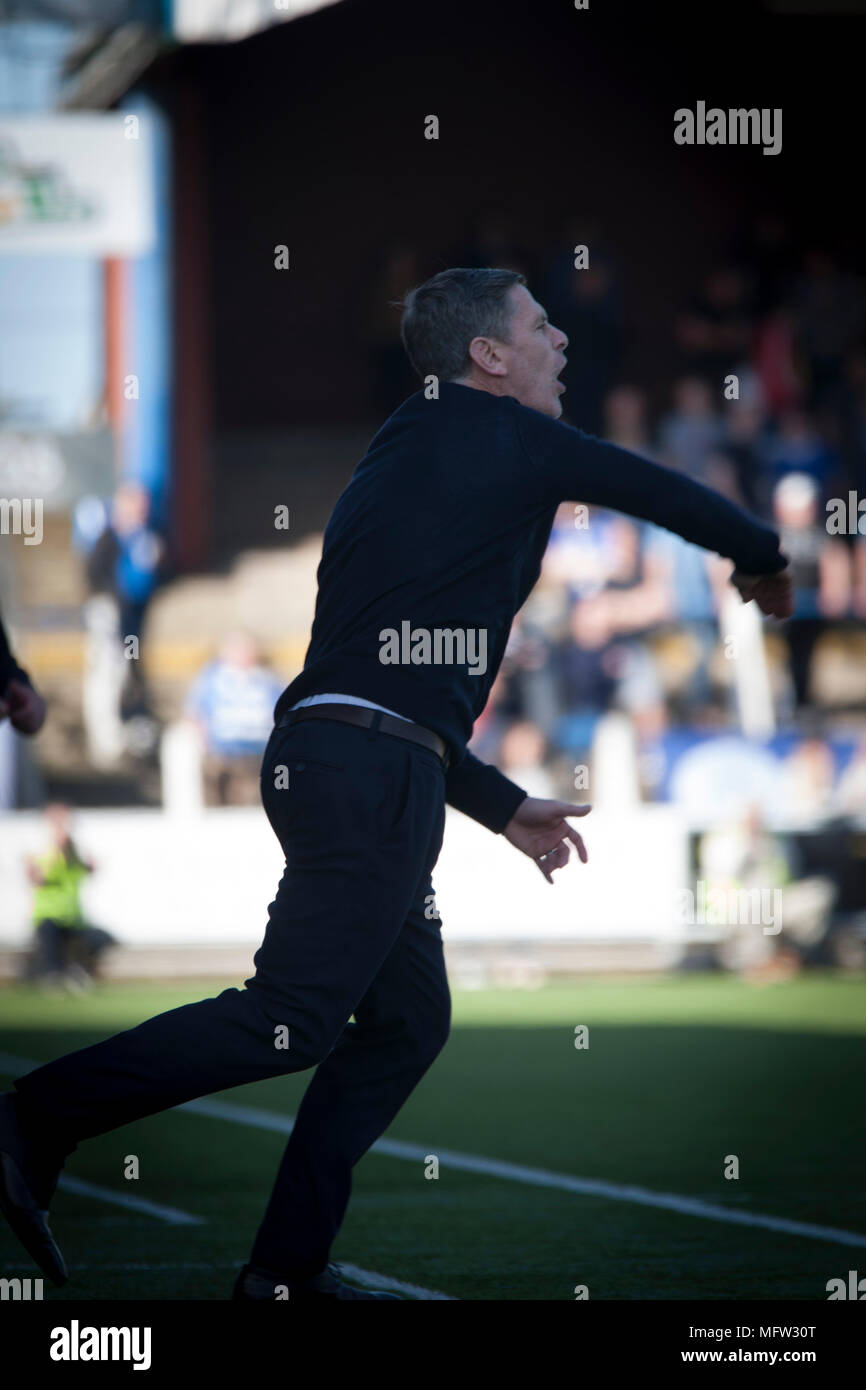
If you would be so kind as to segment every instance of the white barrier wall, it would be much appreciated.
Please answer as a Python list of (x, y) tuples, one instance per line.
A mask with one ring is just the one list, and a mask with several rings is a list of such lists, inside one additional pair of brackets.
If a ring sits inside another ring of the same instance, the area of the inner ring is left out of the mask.
[(646, 807), (617, 813), (597, 811), (571, 822), (585, 840), (590, 861), (582, 865), (574, 851), (570, 864), (555, 873), (553, 886), (547, 883), (537, 866), (500, 835), (496, 836), (459, 813), (449, 811), (444, 848), (433, 880), (445, 938), (481, 939), (538, 937), (586, 940), (683, 939), (682, 929), (675, 926), (676, 891), (689, 886), (687, 832), (676, 812), (666, 807)]
[[(449, 811), (444, 846), (433, 880), (445, 939), (576, 939), (588, 941), (647, 939), (669, 942), (684, 939), (674, 909), (677, 891), (688, 886), (686, 826), (670, 807), (642, 807), (623, 812), (595, 811), (575, 825), (585, 837), (590, 857), (587, 866), (575, 859), (548, 884), (533, 864), (506, 842), (456, 812)], [(267, 921), (267, 911), (283, 869), (282, 853), (261, 809), (225, 809), (183, 815), (148, 809), (83, 811), (76, 813), (73, 832), (82, 853), (96, 861), (97, 870), (84, 888), (84, 904), (88, 918), (130, 945), (242, 944), (260, 941)], [(28, 939), (32, 893), (25, 874), (25, 857), (46, 847), (45, 823), (36, 811), (0, 814), (0, 945), (18, 945)]]

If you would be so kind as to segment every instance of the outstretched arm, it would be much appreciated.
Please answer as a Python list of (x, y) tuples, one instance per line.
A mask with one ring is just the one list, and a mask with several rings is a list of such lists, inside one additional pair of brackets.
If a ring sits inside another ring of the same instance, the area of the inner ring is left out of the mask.
[(709, 551), (734, 561), (734, 583), (745, 600), (755, 599), (763, 611), (781, 618), (792, 612), (792, 586), (786, 574), (773, 585), (764, 582), (767, 575), (779, 576), (788, 564), (780, 549), (778, 534), (715, 491), (678, 472), (515, 403), (515, 424), (527, 461), (528, 476), (551, 504), (570, 499), (609, 508), (658, 525)]
[(446, 775), (446, 803), (459, 810), (495, 833), (503, 832), (520, 804), (527, 798), (527, 793), (494, 767), (483, 763), (467, 750), (460, 761), (451, 766)]
[(585, 863), (588, 856), (582, 839), (566, 820), (566, 816), (585, 816), (592, 808), (588, 805), (580, 805), (531, 797), (496, 768), (483, 763), (467, 751), (461, 761), (450, 769), (446, 777), (446, 802), (497, 833), (503, 833), (508, 841), (534, 861), (548, 882), (553, 883), (553, 871), (569, 862), (571, 844), (576, 847), (579, 858)]

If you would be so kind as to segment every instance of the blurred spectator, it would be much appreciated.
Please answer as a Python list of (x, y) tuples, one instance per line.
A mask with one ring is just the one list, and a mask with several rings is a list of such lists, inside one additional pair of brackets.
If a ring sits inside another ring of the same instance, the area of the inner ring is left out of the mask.
[(866, 817), (866, 732), (860, 738), (850, 761), (841, 776), (833, 796), (833, 809), (836, 814)]
[(725, 923), (718, 953), (723, 966), (758, 980), (790, 975), (800, 968), (809, 949), (825, 935), (836, 894), (831, 881), (820, 877), (804, 878), (796, 877), (796, 855), (789, 838), (766, 830), (758, 805), (750, 805), (741, 821), (715, 830), (702, 837), (699, 853), (700, 872), (706, 876), (708, 901), (711, 891), (723, 896), (715, 898), (735, 908)]
[(777, 429), (768, 439), (766, 447), (767, 460), (775, 480), (789, 473), (805, 474), (814, 480), (822, 499), (828, 495), (829, 483), (835, 460), (825, 441), (808, 414), (799, 410), (789, 410), (781, 416)]
[(512, 717), (508, 688), (508, 677), (504, 661), (493, 682), (487, 702), (481, 713), (475, 721), (468, 745), (473, 754), (485, 762), (495, 762), (502, 735)]
[(455, 260), (451, 263), (471, 268), (493, 267), (516, 270), (531, 278), (532, 267), (526, 249), (520, 246), (508, 217), (496, 208), (488, 208), (476, 216), (462, 248), (455, 251)]
[(273, 708), (285, 684), (261, 659), (257, 646), (249, 635), (239, 632), (227, 637), (221, 646), (217, 659), (205, 667), (194, 682), (187, 703), (187, 713), (196, 722), (201, 734), (204, 752), (203, 770), (207, 805), (253, 804), (258, 800), (261, 757), (273, 726)]
[[(567, 335), (569, 342), (566, 351), (568, 362), (562, 377), (568, 391), (563, 403), (568, 420), (582, 430), (597, 435), (603, 430), (603, 403), (613, 381), (620, 356), (622, 335), (620, 299), (614, 270), (600, 226), (591, 219), (572, 217), (560, 240), (563, 249), (549, 262), (540, 279), (540, 298), (552, 322)], [(588, 247), (588, 267), (581, 269), (575, 267), (575, 246), (584, 245)]]
[(622, 651), (620, 680), (617, 693), (617, 705), (631, 716), (640, 739), (655, 737), (661, 733), (665, 721), (662, 692), (655, 658), (647, 640), (652, 632), (665, 620), (669, 613), (668, 597), (664, 586), (647, 566), (647, 539), (652, 527), (617, 516), (614, 531), (617, 560), (611, 571), (604, 593), (613, 632)]
[(543, 565), (544, 577), (565, 586), (570, 599), (588, 596), (615, 583), (622, 587), (638, 581), (640, 565), (640, 535), (639, 524), (618, 514), (569, 502), (561, 505), (557, 511)]
[(534, 797), (551, 798), (555, 795), (554, 779), (545, 766), (548, 755), (545, 737), (539, 728), (528, 720), (522, 720), (512, 723), (504, 734), (499, 750), (498, 765), (505, 774)]
[(802, 271), (794, 289), (793, 302), (799, 341), (807, 366), (810, 407), (815, 410), (838, 407), (842, 392), (845, 357), (862, 338), (866, 327), (866, 297), (862, 278), (842, 271), (832, 255), (822, 248), (813, 248), (804, 257)]
[[(134, 481), (120, 484), (112, 503), (111, 516), (91, 550), (85, 566), (91, 593), (85, 611), (88, 640), (83, 706), (90, 756), (96, 766), (109, 766), (118, 759), (126, 747), (142, 753), (154, 747), (156, 735), (140, 655), (140, 640), (148, 604), (164, 575), (165, 546), (159, 535), (148, 524), (150, 498), (146, 489)], [(126, 733), (121, 726), (124, 719), (131, 721)]]
[(522, 611), (515, 618), (509, 637), (500, 677), (507, 687), (507, 701), (513, 711), (537, 727), (544, 738), (553, 738), (561, 710), (559, 695), (551, 662), (555, 639), (551, 632), (534, 622), (528, 612)]
[(827, 534), (823, 514), (819, 509), (819, 490), (814, 479), (805, 474), (791, 472), (779, 482), (774, 493), (774, 518), (780, 535), (782, 551), (789, 556), (795, 591), (795, 610), (785, 629), (790, 656), (791, 675), (797, 709), (801, 709), (808, 703), (811, 667), (815, 646), (831, 620), (846, 615), (851, 602), (850, 557), (844, 542)]
[[(753, 805), (748, 808), (742, 819), (728, 824), (722, 823), (701, 837), (698, 852), (699, 873), (706, 883), (707, 903), (726, 904), (718, 950), (719, 960), (725, 968), (753, 977), (765, 972), (780, 948), (777, 940), (775, 910), (780, 904), (778, 891), (791, 880), (788, 849), (782, 838), (766, 831), (762, 825), (759, 807)], [(772, 929), (771, 935), (764, 932), (764, 925)]]
[(610, 391), (604, 402), (604, 437), (612, 443), (651, 458), (655, 457), (648, 426), (646, 393), (633, 385), (621, 385)]
[[(681, 693), (686, 702), (705, 705), (710, 698), (711, 688), (709, 669), (710, 659), (718, 641), (717, 605), (714, 591), (718, 584), (719, 559), (673, 533), (653, 526), (647, 540), (646, 561), (648, 576), (661, 588), (661, 622), (671, 628), (678, 626), (685, 629), (692, 649), (690, 669)], [(731, 565), (721, 562), (724, 566), (727, 575)]]
[(59, 803), (47, 806), (45, 813), (50, 832), (51, 846), (45, 853), (31, 858), (28, 863), (28, 875), (34, 887), (33, 913), (36, 941), (27, 969), (27, 978), (40, 979), (79, 988), (89, 985), (98, 976), (101, 957), (114, 940), (107, 931), (89, 925), (84, 919), (80, 899), (82, 882), (95, 870), (93, 861), (82, 856), (71, 836), (69, 807)]
[(866, 498), (866, 345), (861, 344), (847, 359), (845, 369), (846, 383), (843, 408), (840, 415), (839, 445), (844, 461), (844, 484), (858, 492), (860, 499)]
[(509, 682), (505, 662), (503, 662), (491, 688), (487, 703), (475, 722), (468, 746), (471, 752), (485, 762), (496, 763), (503, 733), (515, 716), (515, 704), (509, 692)]
[(707, 485), (727, 498), (737, 506), (745, 507), (745, 500), (740, 490), (737, 470), (727, 448), (708, 454), (705, 466), (705, 473)]
[(135, 481), (119, 485), (113, 501), (111, 518), (90, 553), (87, 569), (92, 592), (112, 595), (117, 600), (121, 637), (141, 636), (145, 614), (149, 603), (161, 579), (165, 548), (160, 536), (149, 526), (150, 498), (146, 489)]
[(780, 802), (789, 818), (805, 822), (823, 817), (829, 812), (835, 777), (835, 762), (831, 748), (822, 738), (810, 737), (797, 743), (784, 760), (780, 790)]
[(610, 707), (623, 667), (623, 651), (616, 643), (608, 596), (601, 591), (576, 603), (572, 611), (569, 633), (556, 654), (562, 685), (564, 703), (569, 712), (594, 715)]
[[(710, 271), (698, 300), (679, 318), (677, 330), (690, 370), (674, 384), (672, 408), (660, 423), (655, 446), (648, 427), (646, 395), (633, 384), (610, 389), (601, 401), (602, 434), (612, 442), (685, 471), (776, 525), (794, 569), (797, 605), (793, 619), (781, 629), (789, 645), (792, 693), (798, 710), (807, 708), (813, 651), (829, 625), (851, 613), (866, 617), (866, 536), (832, 537), (826, 532), (823, 504), (829, 487), (843, 484), (838, 467), (866, 491), (866, 341), (848, 337), (845, 359), (813, 351), (842, 320), (836, 280), (795, 281), (796, 254), (787, 225), (769, 213), (756, 220), (730, 262)], [(718, 703), (711, 677), (721, 599), (727, 592), (731, 563), (689, 545), (673, 534), (575, 501), (558, 508), (537, 589), (514, 623), (503, 665), (495, 714), (478, 722), (478, 734), (496, 760), (514, 756), (500, 747), (512, 725), (515, 741), (546, 739), (545, 767), (551, 767), (551, 753), (589, 749), (599, 718), (614, 707), (626, 711), (645, 749), (665, 730), (667, 714), (660, 681), (660, 661), (676, 660), (679, 671), (666, 683), (686, 724), (700, 717), (707, 726), (732, 719), (734, 705)], [(540, 295), (552, 319), (573, 338), (568, 353), (592, 396), (600, 378), (594, 368), (584, 373), (583, 350), (594, 337), (593, 315), (616, 304), (603, 258), (596, 257), (600, 283), (574, 268), (572, 243), (599, 247), (599, 228), (585, 217), (571, 227), (567, 245), (545, 270)], [(803, 322), (813, 354), (808, 366), (846, 373), (846, 389), (820, 417), (803, 409)], [(750, 746), (743, 754), (773, 806), (777, 805), (773, 759)], [(825, 758), (820, 742), (790, 764), (801, 780)], [(733, 370), (738, 377), (738, 398), (730, 402), (722, 396), (723, 377)], [(719, 776), (729, 776), (731, 752), (720, 745)], [(578, 425), (590, 429), (588, 419), (575, 416), (573, 390), (565, 403)], [(602, 376), (617, 354), (606, 352), (602, 336)], [(850, 779), (853, 796), (859, 786), (855, 767)]]
[(721, 392), (725, 376), (735, 369), (737, 364), (748, 357), (751, 339), (753, 313), (747, 275), (734, 263), (716, 267), (706, 278), (701, 291), (693, 303), (676, 321), (675, 334), (689, 371), (710, 381), (714, 390)]
[(724, 440), (724, 423), (714, 403), (714, 397), (706, 382), (694, 376), (683, 377), (675, 383), (673, 391), (673, 409), (662, 420), (659, 429), (659, 450), (664, 463), (701, 481), (705, 479), (707, 457), (721, 447)]
[(748, 273), (753, 306), (757, 314), (764, 315), (773, 311), (788, 297), (795, 268), (796, 252), (788, 223), (774, 211), (765, 209), (754, 217), (745, 232), (738, 237), (735, 245), (734, 260)]
[(769, 520), (772, 512), (772, 493), (774, 481), (767, 456), (766, 419), (759, 395), (756, 393), (749, 398), (743, 398), (728, 405), (725, 413), (726, 435), (724, 443), (724, 452), (734, 466), (738, 491), (745, 505), (765, 520)]
[(615, 706), (629, 713), (641, 738), (655, 738), (661, 733), (664, 725), (663, 700), (654, 661), (645, 643), (638, 639), (624, 640), (617, 625), (617, 595), (606, 590), (585, 598), (575, 605), (571, 615), (570, 632), (554, 654), (564, 713), (556, 739), (560, 747), (577, 752), (590, 746), (598, 718)]
[(400, 334), (401, 303), (405, 296), (421, 279), (416, 252), (409, 246), (397, 243), (386, 254), (383, 266), (374, 280), (367, 315), (366, 332), (374, 357), (374, 395), (378, 412), (389, 416), (419, 385), (402, 345)]
[(752, 359), (761, 387), (762, 396), (769, 410), (774, 413), (793, 410), (802, 401), (803, 389), (797, 354), (796, 328), (793, 315), (787, 306), (781, 306), (760, 322), (755, 331)]
[(853, 553), (853, 578), (852, 611), (855, 617), (862, 620), (866, 620), (866, 535), (860, 535), (854, 540)]

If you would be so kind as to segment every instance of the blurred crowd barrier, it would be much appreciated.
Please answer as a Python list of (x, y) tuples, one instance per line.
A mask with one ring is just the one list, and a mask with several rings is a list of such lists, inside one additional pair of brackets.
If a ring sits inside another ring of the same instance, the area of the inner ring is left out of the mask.
[[(616, 962), (624, 968), (664, 968), (693, 963), (737, 969), (767, 960), (784, 947), (799, 957), (863, 967), (866, 938), (866, 884), (863, 872), (845, 879), (839, 865), (862, 865), (866, 856), (866, 818), (830, 821), (820, 834), (781, 822), (767, 827), (758, 811), (721, 818), (711, 806), (688, 813), (673, 805), (645, 806), (624, 795), (614, 782), (609, 797), (579, 824), (591, 854), (587, 865), (573, 862), (557, 875), (553, 890), (541, 884), (536, 866), (477, 824), (451, 810), (428, 913), (441, 919), (444, 939), (453, 946), (481, 947), (497, 943), (523, 951), (539, 970), (550, 952), (576, 969), (599, 964), (598, 946), (624, 947)], [(75, 844), (96, 867), (81, 887), (83, 918), (119, 943), (109, 959), (108, 974), (219, 974), (227, 961), (232, 973), (250, 959), (265, 927), (268, 884), (275, 888), (284, 867), (281, 852), (260, 811), (250, 808), (178, 808), (171, 812), (155, 809), (80, 811), (74, 819)], [(4, 885), (0, 930), (0, 976), (17, 975), (32, 932), (33, 892), (26, 865), (45, 848), (46, 826), (38, 813), (0, 815), (0, 872)], [(820, 955), (835, 930), (848, 952)]]

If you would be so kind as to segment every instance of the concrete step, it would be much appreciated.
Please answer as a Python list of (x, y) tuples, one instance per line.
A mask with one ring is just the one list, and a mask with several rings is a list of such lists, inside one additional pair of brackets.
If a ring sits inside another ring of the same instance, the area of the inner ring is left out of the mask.
[[(453, 983), (466, 988), (491, 986), (533, 989), (551, 980), (589, 974), (626, 974), (656, 972), (670, 966), (669, 954), (649, 941), (609, 943), (553, 941), (501, 942), (488, 940), (445, 943), (446, 964)], [(226, 979), (239, 983), (253, 975), (253, 958), (257, 947), (249, 945), (196, 945), (137, 947), (121, 945), (105, 953), (103, 972), (105, 980), (184, 979)], [(0, 947), (0, 981), (17, 980), (25, 953), (21, 950)]]

